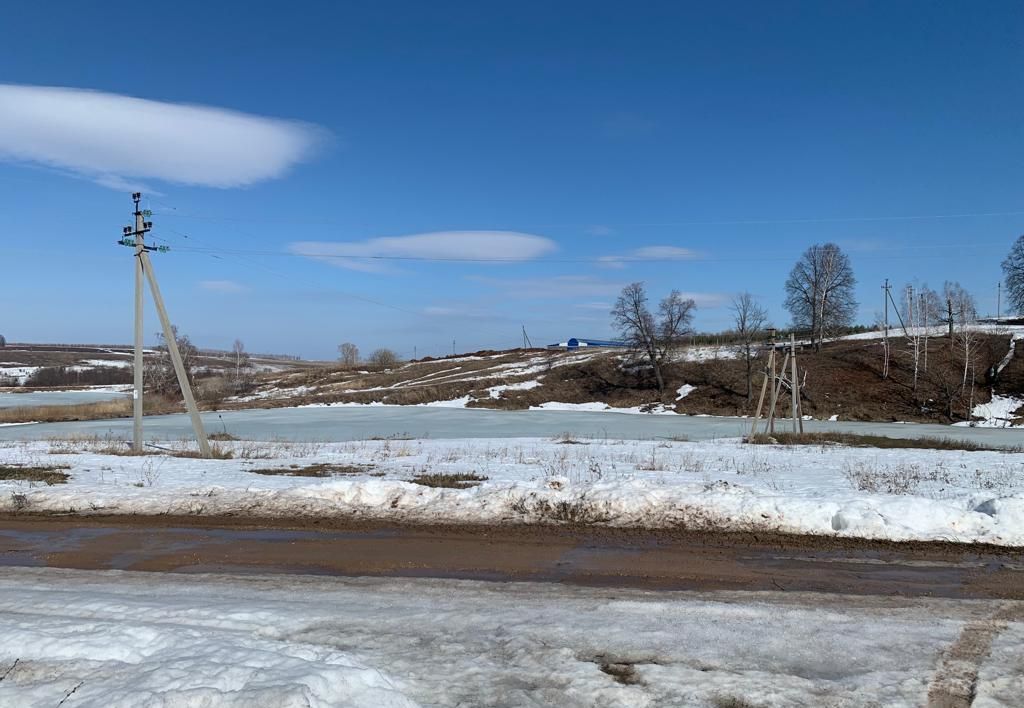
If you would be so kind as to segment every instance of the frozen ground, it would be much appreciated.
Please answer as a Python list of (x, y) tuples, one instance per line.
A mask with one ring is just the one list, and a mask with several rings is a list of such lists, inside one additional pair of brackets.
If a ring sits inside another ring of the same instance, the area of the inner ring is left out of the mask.
[[(699, 442), (530, 438), (442, 440), (368, 440), (339, 443), (234, 442), (217, 444), (233, 452), (234, 460), (200, 460), (157, 454), (139, 457), (102, 454), (110, 442), (0, 442), (0, 465), (68, 465), (69, 483), (50, 486), (26, 481), (0, 481), (0, 511), (281, 516), (340, 516), (420, 523), (520, 523), (576, 521), (626, 527), (754, 530), (894, 540), (942, 540), (1024, 546), (1024, 453), (747, 445), (736, 439)], [(412, 480), (424, 474), (470, 474), (485, 478), (466, 489), (425, 486)], [(326, 478), (288, 475), (314, 463), (332, 465)]]
[(673, 593), (516, 583), (399, 579), (184, 575), (8, 568), (0, 579), (0, 706), (69, 706), (112, 708), (143, 705), (185, 708), (216, 705), (252, 708), (450, 706), (595, 708), (652, 708), (664, 706), (886, 706), (959, 705), (939, 702), (975, 684), (975, 707), (1015, 706), (1024, 688), (1024, 630), (1019, 603), (847, 597), (789, 593)]

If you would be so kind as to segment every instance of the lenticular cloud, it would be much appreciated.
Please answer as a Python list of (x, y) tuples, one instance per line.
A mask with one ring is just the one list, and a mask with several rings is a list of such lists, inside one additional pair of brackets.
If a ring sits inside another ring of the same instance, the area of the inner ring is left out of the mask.
[(170, 103), (81, 89), (0, 84), (0, 159), (46, 165), (78, 174), (108, 185), (123, 185), (134, 179), (156, 179), (173, 183), (227, 188), (244, 186), (283, 175), (295, 163), (308, 159), (327, 134), (322, 128), (305, 123), (252, 115), (213, 107)]

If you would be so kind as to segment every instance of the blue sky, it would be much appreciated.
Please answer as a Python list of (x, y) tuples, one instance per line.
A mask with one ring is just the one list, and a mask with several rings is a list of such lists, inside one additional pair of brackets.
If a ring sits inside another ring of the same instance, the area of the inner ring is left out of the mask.
[[(130, 189), (144, 189), (160, 241), (174, 250), (153, 256), (173, 320), (201, 346), (226, 348), (238, 336), (251, 350), (331, 357), (342, 340), (422, 355), (519, 344), (523, 324), (535, 343), (611, 334), (607, 310), (624, 283), (642, 279), (655, 300), (674, 287), (697, 298), (699, 329), (727, 328), (731, 295), (747, 289), (767, 304), (777, 325), (786, 324), (782, 287), (793, 261), (813, 242), (835, 241), (850, 254), (857, 278), (862, 321), (870, 324), (880, 307), (882, 283), (959, 281), (975, 293), (982, 311), (994, 311), (1000, 261), (1023, 229), (1022, 154), (1024, 5), (1017, 2), (602, 3), (576, 2), (168, 3), (11, 3), (0, 31), (0, 259), (0, 332), (15, 341), (130, 342), (133, 271), (129, 251), (114, 244), (131, 215)], [(148, 313), (148, 334), (158, 330), (155, 314)]]

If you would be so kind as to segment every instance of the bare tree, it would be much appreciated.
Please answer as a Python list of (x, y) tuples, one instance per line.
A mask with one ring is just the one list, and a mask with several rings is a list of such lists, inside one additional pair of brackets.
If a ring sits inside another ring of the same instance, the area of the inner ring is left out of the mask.
[(785, 303), (793, 318), (794, 327), (809, 330), (812, 344), (819, 350), (824, 339), (837, 333), (839, 329), (850, 325), (856, 313), (857, 303), (854, 298), (854, 288), (856, 281), (848, 257), (833, 243), (815, 244), (807, 250), (793, 267), (785, 285), (787, 296)]
[(768, 313), (755, 299), (749, 292), (743, 292), (733, 298), (731, 309), (734, 315), (734, 328), (741, 346), (745, 363), (747, 399), (748, 403), (752, 401), (753, 387), (752, 383), (753, 371), (754, 345), (761, 337), (768, 320)]
[(398, 362), (398, 355), (392, 350), (384, 348), (379, 348), (372, 352), (368, 361), (373, 365), (385, 369), (395, 366)]
[[(180, 396), (181, 392), (165, 337), (162, 332), (157, 334), (158, 341), (156, 357), (152, 358), (145, 366), (144, 377), (149, 390), (163, 395), (174, 396)], [(172, 326), (172, 333), (175, 339), (189, 385), (194, 385), (196, 362), (199, 355), (199, 349), (192, 344), (189, 337), (183, 334), (179, 335), (177, 326)]]
[(948, 329), (948, 335), (951, 341), (951, 351), (953, 346), (952, 342), (957, 325), (966, 322), (973, 322), (976, 318), (976, 306), (973, 296), (956, 281), (945, 281), (943, 288), (943, 292), (941, 300), (941, 313), (938, 318)]
[(1010, 305), (1019, 313), (1024, 313), (1024, 234), (1016, 240), (1007, 257), (1002, 263), (1002, 267)]
[(691, 326), (696, 304), (692, 299), (684, 299), (679, 291), (673, 290), (659, 305), (657, 322), (648, 308), (646, 291), (643, 283), (636, 282), (624, 287), (611, 312), (615, 326), (619, 330), (621, 338), (635, 351), (640, 352), (652, 368), (659, 392), (663, 394), (665, 387), (662, 365), (667, 355), (681, 344), (684, 336), (691, 331)]
[(346, 342), (338, 346), (339, 356), (340, 361), (346, 366), (353, 366), (359, 362), (359, 349), (354, 343)]
[(233, 381), (236, 391), (240, 390), (249, 384), (252, 378), (252, 365), (250, 356), (246, 351), (243, 343), (240, 339), (236, 339), (233, 343), (231, 355), (234, 360), (235, 369)]
[(4, 336), (0, 334), (0, 348), (2, 348), (6, 347), (6, 340)]

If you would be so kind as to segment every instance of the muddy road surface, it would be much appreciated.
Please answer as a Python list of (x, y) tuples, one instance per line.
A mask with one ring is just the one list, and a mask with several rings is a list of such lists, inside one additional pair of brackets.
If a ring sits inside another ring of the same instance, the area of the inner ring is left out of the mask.
[(890, 544), (829, 538), (538, 526), (450, 526), (408, 527), (357, 522), (317, 523), (308, 519), (246, 520), (234, 518), (144, 517), (69, 518), (0, 516), (0, 566), (30, 566), (196, 573), (201, 572), (307, 574), (347, 576), (424, 577), (510, 581), (521, 580), (657, 590), (761, 590), (965, 598), (1024, 599), (1024, 550), (947, 544)]

